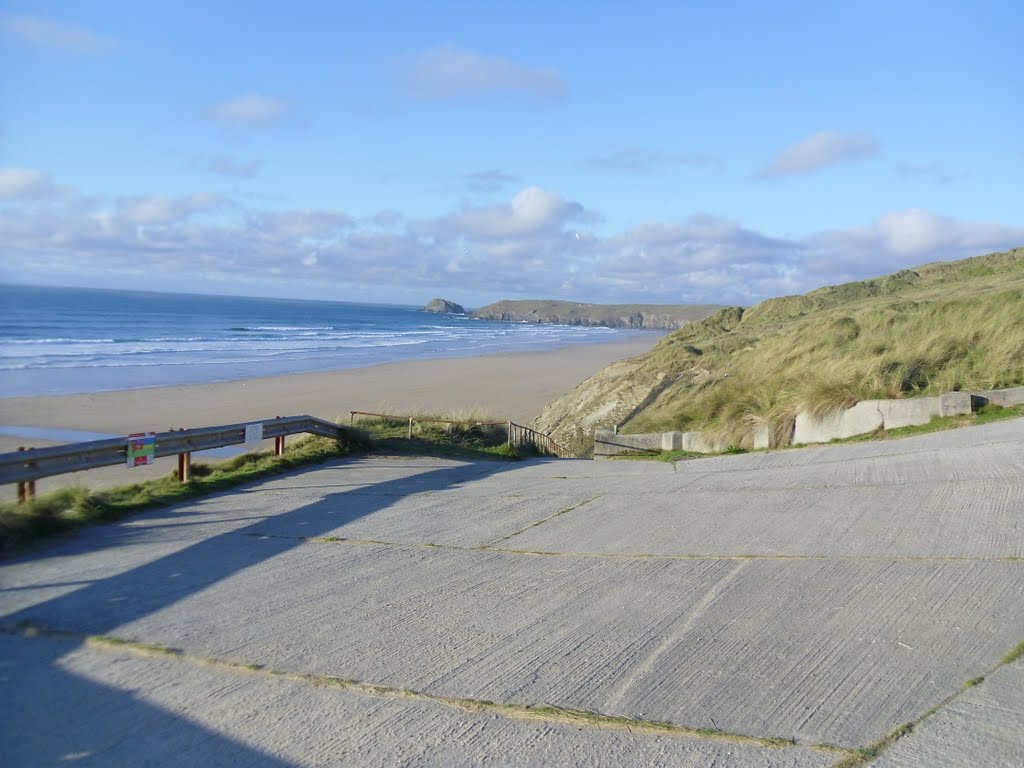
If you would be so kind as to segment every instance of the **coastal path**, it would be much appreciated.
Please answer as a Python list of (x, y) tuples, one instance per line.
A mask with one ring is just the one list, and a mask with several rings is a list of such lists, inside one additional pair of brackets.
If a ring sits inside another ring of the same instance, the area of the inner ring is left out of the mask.
[(536, 460), (514, 463), (375, 457), (340, 460), (106, 526), (0, 564), (0, 761), (6, 766), (73, 765), (411, 765), (932, 766), (1021, 765), (1024, 755), (1024, 419), (898, 440), (717, 457), (683, 462)]

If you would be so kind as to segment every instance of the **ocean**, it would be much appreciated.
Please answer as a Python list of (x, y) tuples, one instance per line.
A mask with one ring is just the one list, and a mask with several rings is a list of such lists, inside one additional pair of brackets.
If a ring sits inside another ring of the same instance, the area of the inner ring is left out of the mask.
[(621, 340), (649, 332), (615, 329), (482, 321), (462, 316), (427, 313), (416, 307), (335, 302), (25, 286), (0, 285), (0, 396), (53, 395), (232, 380), (291, 373), (348, 369), (398, 361), (473, 356), (507, 352), (550, 350), (569, 345)]

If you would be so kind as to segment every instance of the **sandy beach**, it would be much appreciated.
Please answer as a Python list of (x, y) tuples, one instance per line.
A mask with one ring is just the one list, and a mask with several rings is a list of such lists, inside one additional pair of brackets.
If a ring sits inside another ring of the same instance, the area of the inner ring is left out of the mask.
[[(661, 337), (654, 334), (622, 342), (580, 345), (549, 351), (394, 363), (365, 368), (270, 377), (238, 381), (59, 396), (0, 398), (0, 425), (75, 430), (114, 434), (219, 425), (280, 416), (307, 414), (331, 420), (347, 419), (350, 410), (403, 412), (450, 412), (475, 408), (498, 419), (527, 423), (538, 415), (545, 405), (610, 363), (640, 354), (651, 348)], [(173, 458), (159, 460), (155, 467), (133, 470), (129, 479), (119, 467), (40, 482), (40, 491), (67, 483), (100, 485), (162, 474), (173, 469)], [(0, 452), (52, 444), (45, 440), (0, 436)]]

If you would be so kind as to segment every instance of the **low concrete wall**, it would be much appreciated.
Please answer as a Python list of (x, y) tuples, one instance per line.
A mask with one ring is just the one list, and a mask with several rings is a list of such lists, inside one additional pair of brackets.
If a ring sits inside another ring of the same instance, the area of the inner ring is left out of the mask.
[(934, 417), (971, 414), (972, 410), (972, 394), (965, 392), (952, 392), (940, 396), (891, 400), (871, 400), (861, 401), (849, 409), (823, 417), (815, 417), (803, 411), (797, 415), (792, 444), (804, 444), (821, 443), (871, 432), (881, 429), (893, 429), (902, 427), (927, 424)]
[(605, 458), (632, 451), (652, 452), (682, 450), (699, 453), (714, 453), (721, 449), (712, 443), (700, 432), (677, 432), (634, 434), (619, 434), (609, 429), (596, 429), (595, 435), (594, 458)]
[[(804, 411), (797, 415), (791, 444), (814, 444), (869, 433), (877, 430), (927, 424), (934, 416), (968, 415), (980, 405), (991, 403), (1006, 407), (1024, 404), (1024, 387), (976, 392), (952, 392), (933, 397), (886, 400), (871, 400), (861, 401), (849, 409), (818, 418)], [(715, 444), (699, 432), (673, 432), (630, 435), (617, 434), (611, 429), (598, 429), (595, 433), (595, 458), (605, 458), (629, 451), (664, 451), (681, 450), (697, 453), (714, 453), (724, 450), (725, 446)], [(753, 449), (770, 448), (770, 428), (761, 425), (754, 432)]]
[(631, 451), (644, 451), (657, 452), (662, 450), (663, 442), (663, 437), (661, 433), (655, 433), (628, 435), (620, 435), (609, 429), (596, 429), (595, 435), (594, 458), (604, 458)]
[(1009, 389), (971, 392), (970, 396), (977, 401), (975, 406), (990, 403), (1004, 407), (1010, 407), (1018, 405), (1024, 405), (1024, 387), (1018, 387)]

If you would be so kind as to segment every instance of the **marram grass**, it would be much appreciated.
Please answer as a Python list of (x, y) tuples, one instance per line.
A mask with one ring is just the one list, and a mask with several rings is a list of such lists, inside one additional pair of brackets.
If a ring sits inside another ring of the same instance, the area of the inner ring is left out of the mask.
[(726, 443), (748, 447), (756, 427), (767, 424), (778, 437), (786, 433), (798, 411), (805, 410), (820, 415), (846, 408), (862, 400), (933, 395), (954, 390), (986, 390), (1024, 385), (1024, 248), (946, 264), (929, 265), (884, 278), (822, 289), (807, 295), (770, 300), (745, 311), (732, 308), (667, 336), (643, 358), (638, 377), (668, 373), (672, 383), (623, 424), (624, 431), (636, 433), (672, 430), (706, 430)]

